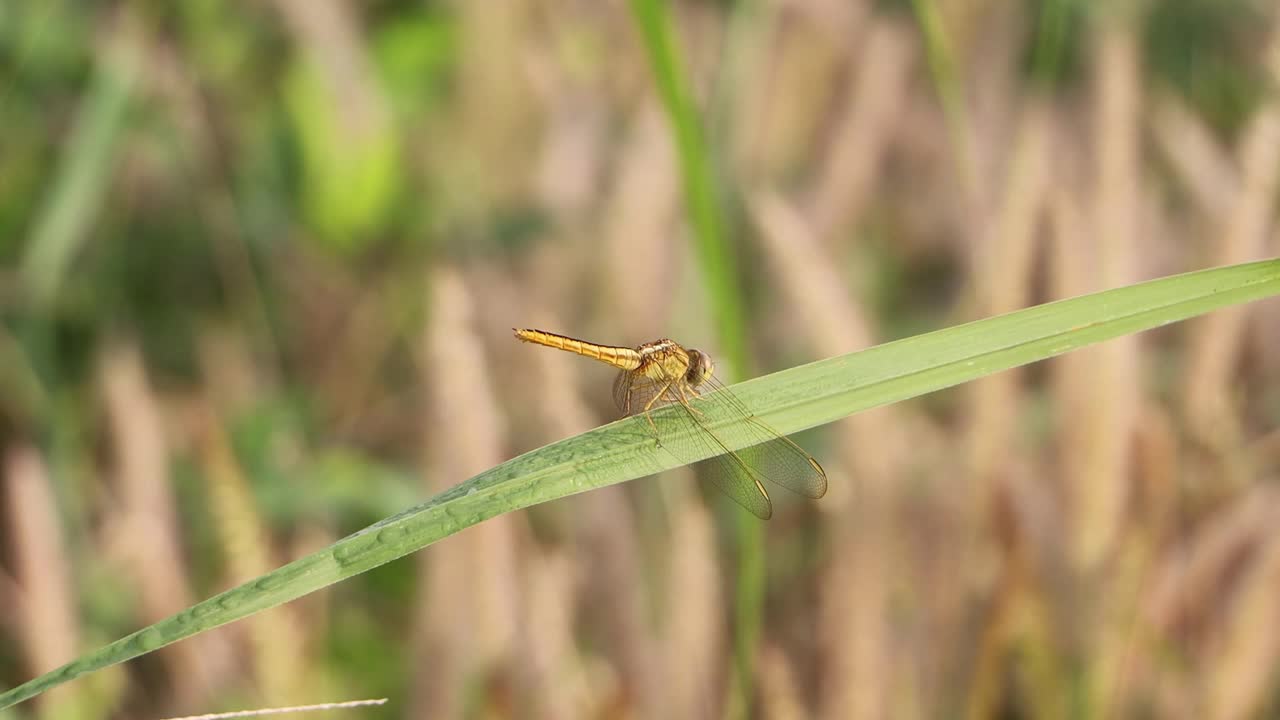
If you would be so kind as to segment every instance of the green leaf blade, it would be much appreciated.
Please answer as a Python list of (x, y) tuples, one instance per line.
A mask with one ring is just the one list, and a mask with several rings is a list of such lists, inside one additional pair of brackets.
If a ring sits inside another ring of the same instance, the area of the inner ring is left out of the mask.
[[(1120, 336), (1158, 327), (1221, 308), (1280, 294), (1280, 260), (1269, 260), (1181, 275), (1040, 306), (923, 335), (800, 366), (733, 386), (733, 392), (766, 422), (785, 435), (825, 424), (869, 408), (907, 399)], [(288, 601), (409, 554), (447, 536), (501, 514), (676, 467), (682, 463), (658, 447), (643, 418), (628, 418), (534, 450), (489, 470), (425, 502), (338, 541), (334, 545), (197, 604), (180, 613), (87, 654), (72, 663), (0, 694), (0, 709), (14, 705), (86, 673), (145, 654), (160, 647)], [(751, 436), (728, 417), (708, 416), (729, 448), (740, 448)]]

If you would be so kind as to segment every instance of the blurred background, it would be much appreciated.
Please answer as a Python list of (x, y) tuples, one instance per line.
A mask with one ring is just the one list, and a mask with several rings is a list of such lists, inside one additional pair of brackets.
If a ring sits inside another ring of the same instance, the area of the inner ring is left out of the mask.
[[(669, 4), (685, 77), (702, 115), (706, 174), (716, 185), (712, 222), (690, 223), (678, 150), (635, 7), (620, 1), (186, 0), (0, 3), (0, 686), (11, 686), (422, 500), (512, 456), (613, 419), (608, 368), (513, 340), (513, 325), (631, 346), (663, 336), (710, 351), (736, 380), (1044, 301), (1271, 254), (1280, 156), (1280, 12), (1266, 0), (913, 0), (686, 0)], [(137, 718), (385, 696), (390, 704), (347, 717), (460, 718), (1256, 718), (1280, 715), (1279, 307), (1259, 302), (838, 422), (797, 438), (827, 466), (833, 489), (817, 503), (778, 496), (774, 520), (762, 524), (682, 473), (616, 486), (494, 519), (414, 555), (316, 594), (77, 681), (4, 715), (19, 718)]]

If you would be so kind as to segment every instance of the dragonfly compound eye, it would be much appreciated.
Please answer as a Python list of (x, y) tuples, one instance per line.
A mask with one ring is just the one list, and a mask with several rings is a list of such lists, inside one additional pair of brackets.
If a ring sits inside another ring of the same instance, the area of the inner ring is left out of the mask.
[(714, 364), (710, 357), (706, 354), (698, 351), (690, 351), (691, 361), (689, 370), (686, 379), (689, 384), (695, 387), (703, 383), (712, 377), (714, 373)]

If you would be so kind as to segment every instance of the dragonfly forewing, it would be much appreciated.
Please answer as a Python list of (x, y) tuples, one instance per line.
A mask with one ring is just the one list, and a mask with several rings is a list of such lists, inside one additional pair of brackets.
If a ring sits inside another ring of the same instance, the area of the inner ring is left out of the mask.
[[(703, 385), (701, 393), (686, 386), (660, 384), (642, 376), (623, 372), (615, 384), (615, 397), (621, 406), (629, 402), (632, 414), (647, 415), (660, 445), (683, 463), (698, 463), (701, 473), (720, 490), (758, 517), (768, 519), (772, 513), (772, 503), (764, 484), (765, 480), (805, 497), (818, 498), (826, 494), (827, 482), (824, 470), (808, 453), (758, 419), (729, 391), (714, 380)], [(737, 440), (746, 439), (746, 447), (732, 449), (726, 438), (730, 431)], [(713, 429), (707, 418), (718, 418), (725, 433)], [(657, 397), (646, 413), (642, 409)]]

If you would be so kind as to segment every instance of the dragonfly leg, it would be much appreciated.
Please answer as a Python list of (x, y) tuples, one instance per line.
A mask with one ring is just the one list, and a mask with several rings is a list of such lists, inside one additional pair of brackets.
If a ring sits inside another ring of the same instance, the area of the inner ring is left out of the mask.
[(667, 393), (672, 383), (668, 381), (648, 402), (642, 410), (656, 436), (658, 433), (655, 422), (653, 420), (650, 411), (653, 406), (663, 395)]
[(668, 392), (672, 385), (672, 382), (668, 381), (648, 402), (643, 409), (644, 413), (648, 413), (655, 403), (660, 399)]
[[(700, 393), (691, 387), (686, 386), (678, 386), (676, 390), (679, 402), (683, 405), (690, 411), (696, 415), (703, 416), (703, 412), (693, 407), (689, 403), (689, 399), (700, 397)], [(686, 389), (688, 393), (686, 396)]]

